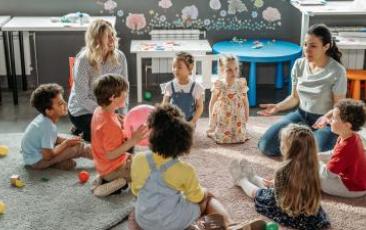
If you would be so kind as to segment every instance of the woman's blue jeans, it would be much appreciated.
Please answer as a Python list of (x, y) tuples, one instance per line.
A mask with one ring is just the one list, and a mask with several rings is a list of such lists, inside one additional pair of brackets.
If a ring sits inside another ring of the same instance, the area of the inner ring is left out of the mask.
[[(298, 108), (297, 110), (288, 114), (279, 121), (270, 127), (259, 140), (258, 147), (263, 154), (270, 156), (280, 156), (280, 130), (285, 127), (290, 123), (294, 123), (306, 125), (311, 128), (311, 127), (319, 117), (323, 115), (314, 114), (306, 112)], [(326, 127), (319, 129), (312, 129), (316, 140), (319, 151), (327, 151), (333, 149), (337, 139), (337, 135), (331, 132), (331, 128), (328, 124)]]

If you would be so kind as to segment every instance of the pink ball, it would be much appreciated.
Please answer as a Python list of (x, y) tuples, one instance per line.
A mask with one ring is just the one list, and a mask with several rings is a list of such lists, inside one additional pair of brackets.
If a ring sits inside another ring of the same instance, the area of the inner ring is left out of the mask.
[[(131, 109), (126, 115), (124, 121), (124, 127), (127, 137), (130, 138), (131, 136), (131, 129), (135, 130), (141, 125), (146, 124), (148, 117), (150, 114), (154, 109), (154, 107), (150, 105), (148, 105), (142, 104), (144, 105), (139, 105)], [(147, 146), (149, 145), (149, 141), (148, 138), (146, 138), (139, 142), (138, 145)]]

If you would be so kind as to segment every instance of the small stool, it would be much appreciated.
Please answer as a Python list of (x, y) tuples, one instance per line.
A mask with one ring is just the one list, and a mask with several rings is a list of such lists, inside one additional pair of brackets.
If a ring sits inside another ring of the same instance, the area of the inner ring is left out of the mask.
[(350, 93), (352, 98), (356, 100), (360, 100), (361, 98), (361, 81), (366, 81), (366, 70), (347, 70), (347, 79), (350, 80)]

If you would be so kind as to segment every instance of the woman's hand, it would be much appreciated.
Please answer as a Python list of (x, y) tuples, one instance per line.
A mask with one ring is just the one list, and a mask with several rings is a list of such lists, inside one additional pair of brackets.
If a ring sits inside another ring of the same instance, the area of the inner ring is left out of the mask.
[(262, 110), (257, 112), (259, 115), (266, 116), (270, 116), (275, 114), (280, 111), (279, 110), (276, 104), (259, 104), (260, 108), (262, 108)]
[(320, 129), (325, 127), (326, 125), (330, 123), (330, 120), (328, 116), (324, 115), (320, 117), (319, 117), (316, 122), (312, 125), (312, 128), (316, 129)]

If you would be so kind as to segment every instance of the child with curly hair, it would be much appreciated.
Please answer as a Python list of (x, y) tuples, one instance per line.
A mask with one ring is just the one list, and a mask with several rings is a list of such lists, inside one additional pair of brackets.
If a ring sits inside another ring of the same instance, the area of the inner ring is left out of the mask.
[[(209, 215), (210, 219), (216, 219), (213, 224), (219, 227), (214, 229), (226, 229), (226, 227), (231, 221), (228, 213), (220, 202), (209, 192), (201, 186), (193, 166), (178, 158), (189, 153), (192, 145), (192, 141), (193, 129), (192, 125), (185, 120), (183, 115), (177, 107), (169, 104), (164, 104), (157, 107), (151, 114), (148, 119), (148, 126), (150, 129), (150, 149), (152, 150), (145, 153), (140, 153), (134, 156), (131, 167), (131, 189), (133, 193), (137, 198), (135, 209), (131, 214), (129, 220), (129, 229), (160, 230), (185, 229), (197, 229), (197, 225), (196, 221), (202, 216)], [(257, 221), (251, 225), (263, 224), (263, 221)]]

